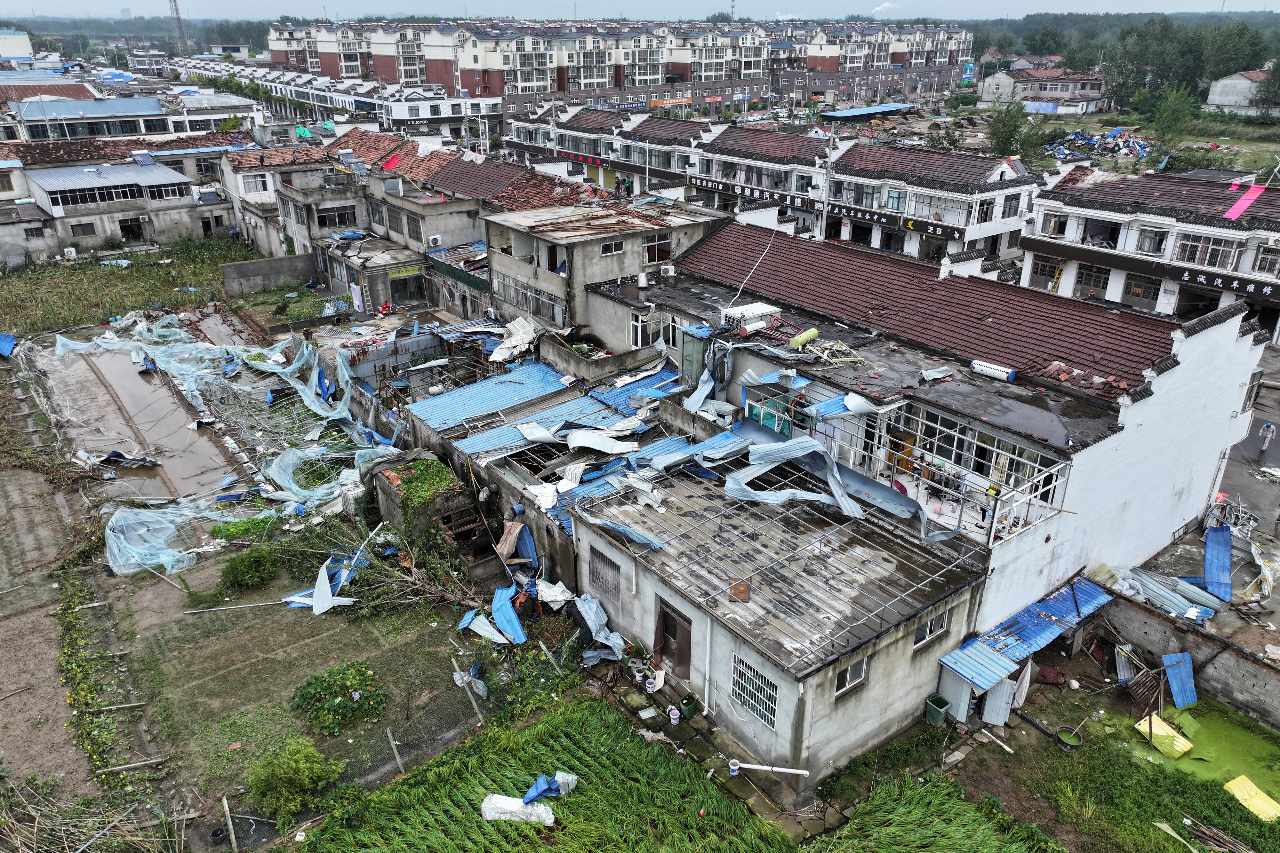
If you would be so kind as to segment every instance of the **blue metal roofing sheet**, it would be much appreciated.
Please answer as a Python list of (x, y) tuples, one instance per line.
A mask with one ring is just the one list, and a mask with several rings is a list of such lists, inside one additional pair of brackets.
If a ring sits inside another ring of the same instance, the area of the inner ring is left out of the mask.
[(560, 381), (564, 374), (540, 362), (528, 361), (512, 369), (509, 373), (491, 378), (413, 403), (407, 408), (427, 425), (438, 431), (445, 430), (463, 423), (470, 418), (491, 413), (536, 399), (564, 388)]
[(695, 338), (702, 339), (706, 339), (710, 338), (714, 331), (710, 326), (704, 323), (698, 324), (683, 328), (679, 330)]
[(12, 334), (0, 334), (0, 356), (7, 358), (11, 356), (16, 344), (16, 339)]
[(986, 690), (1017, 670), (1017, 664), (996, 652), (981, 642), (981, 638), (973, 638), (941, 659), (940, 663), (981, 690)]
[(678, 371), (669, 367), (665, 367), (654, 375), (640, 379), (619, 387), (611, 387), (603, 391), (593, 391), (589, 393), (591, 397), (607, 404), (629, 416), (635, 415), (637, 410), (627, 404), (630, 397), (643, 391), (657, 388), (658, 386), (671, 384), (679, 375)]
[(1198, 701), (1194, 686), (1192, 660), (1191, 655), (1186, 652), (1176, 654), (1164, 655), (1162, 659), (1175, 707), (1182, 708)]
[[(986, 690), (1016, 669), (1016, 664), (1047, 645), (1065, 631), (1075, 627), (1082, 619), (1095, 611), (1113, 597), (1101, 587), (1085, 578), (1076, 578), (1047, 597), (1027, 607), (991, 630), (965, 644), (942, 659), (942, 663), (981, 690)], [(990, 654), (969, 649), (976, 644), (985, 647)], [(999, 658), (1007, 662), (997, 666), (993, 664), (993, 658)], [(1003, 668), (1004, 674), (996, 675)]]
[[(591, 427), (606, 427), (624, 419), (624, 415), (603, 403), (590, 397), (580, 397), (523, 418), (520, 423), (535, 423), (545, 426), (553, 426), (564, 421), (572, 421)], [(518, 429), (515, 424), (508, 424), (478, 433), (456, 442), (456, 447), (463, 452), (470, 454), (484, 453), (500, 449), (513, 449), (531, 444)]]
[(54, 191), (116, 186), (161, 186), (193, 183), (191, 179), (167, 166), (157, 163), (145, 166), (132, 163), (120, 165), (109, 164), (86, 167), (63, 167), (31, 170), (26, 173), (28, 181), (48, 192)]
[[(780, 370), (759, 377), (762, 382), (773, 384), (781, 384)], [(792, 384), (793, 390), (805, 387), (806, 385), (811, 384), (812, 380), (797, 375), (792, 380)]]
[(1225, 602), (1229, 602), (1231, 598), (1231, 528), (1226, 525), (1219, 525), (1205, 529), (1204, 573), (1207, 591)]

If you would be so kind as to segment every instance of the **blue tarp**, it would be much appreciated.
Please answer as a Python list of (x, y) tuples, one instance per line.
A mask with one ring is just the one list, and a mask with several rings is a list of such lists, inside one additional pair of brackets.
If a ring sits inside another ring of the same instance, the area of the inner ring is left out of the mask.
[(0, 334), (0, 356), (7, 358), (11, 356), (16, 344), (16, 338), (10, 334)]
[(511, 602), (512, 598), (520, 591), (517, 583), (507, 588), (500, 587), (495, 590), (492, 602), (493, 621), (496, 627), (511, 638), (516, 645), (525, 642), (527, 638)]
[(1197, 699), (1193, 679), (1192, 659), (1189, 653), (1185, 652), (1177, 654), (1164, 655), (1162, 659), (1175, 707), (1182, 708), (1195, 703)]
[(912, 109), (916, 105), (905, 103), (888, 103), (873, 106), (835, 111), (822, 112), (821, 116), (825, 118), (840, 119), (850, 119)]
[(546, 796), (560, 796), (560, 787), (554, 776), (549, 779), (546, 773), (542, 773), (524, 796), (522, 801), (527, 805), (536, 802)]
[(530, 567), (535, 570), (539, 568), (539, 564), (536, 549), (536, 543), (527, 525), (523, 525), (517, 535), (516, 544), (516, 551), (520, 558), (528, 559)]
[(1204, 575), (1208, 592), (1225, 602), (1229, 602), (1232, 594), (1231, 579), (1231, 528), (1225, 524), (1206, 529), (1205, 537)]

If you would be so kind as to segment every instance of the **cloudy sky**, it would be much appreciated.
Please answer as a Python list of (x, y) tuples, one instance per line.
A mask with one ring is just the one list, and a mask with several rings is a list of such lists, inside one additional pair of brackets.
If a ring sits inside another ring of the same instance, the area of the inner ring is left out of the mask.
[[(221, 0), (215, 4), (195, 0), (180, 0), (184, 15), (194, 18), (216, 17), (264, 19), (284, 14), (354, 18), (365, 15), (406, 13), (461, 17), (465, 14), (551, 17), (574, 16), (575, 0), (428, 0), (419, 4), (395, 0), (305, 0)], [(736, 14), (759, 18), (826, 17), (841, 18), (852, 13), (869, 18), (954, 17), (1020, 17), (1030, 12), (1047, 10), (1043, 4), (1020, 0), (990, 0), (980, 5), (957, 4), (951, 0), (894, 0), (890, 2), (848, 3), (831, 0), (807, 0), (793, 5), (772, 0), (738, 0)], [(604, 4), (577, 0), (577, 13), (583, 16), (604, 13), (610, 16), (673, 18), (701, 17), (729, 8), (728, 0), (613, 0)], [(1218, 11), (1222, 0), (1140, 0), (1118, 3), (1113, 0), (1078, 0), (1068, 5), (1071, 12)], [(159, 0), (82, 0), (73, 11), (58, 10), (61, 15), (117, 16), (126, 5), (133, 15), (167, 15), (168, 4)], [(1226, 9), (1236, 11), (1258, 10), (1280, 6), (1280, 1), (1227, 0)], [(0, 16), (27, 13), (31, 0), (0, 0)], [(49, 8), (38, 3), (34, 8), (45, 14)]]

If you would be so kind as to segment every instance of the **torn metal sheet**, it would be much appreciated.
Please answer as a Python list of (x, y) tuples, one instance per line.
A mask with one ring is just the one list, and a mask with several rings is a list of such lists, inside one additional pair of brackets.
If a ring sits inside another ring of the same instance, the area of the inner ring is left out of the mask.
[(704, 370), (695, 389), (685, 400), (682, 405), (688, 412), (696, 412), (711, 393), (714, 387), (714, 381), (710, 370)]
[(639, 443), (632, 441), (628, 442), (620, 441), (610, 436), (607, 431), (589, 430), (577, 430), (567, 434), (566, 442), (570, 450), (576, 450), (584, 447), (594, 449), (609, 455), (618, 455), (633, 452), (639, 450)]
[(661, 541), (656, 539), (645, 532), (614, 521), (595, 518), (578, 507), (578, 512), (585, 521), (619, 533), (631, 541), (647, 546), (652, 550), (662, 549), (666, 545)]
[[(866, 514), (850, 496), (841, 478), (835, 461), (827, 449), (811, 437), (807, 436), (784, 442), (764, 445), (753, 445), (749, 452), (750, 467), (726, 478), (726, 493), (742, 499), (759, 500), (769, 503), (779, 503), (791, 499), (817, 500), (836, 505), (848, 517), (861, 518)], [(773, 466), (757, 470), (759, 464), (778, 463), (800, 458), (813, 453), (819, 454), (825, 463), (827, 481), (832, 493), (826, 496), (800, 490), (791, 489), (774, 492), (758, 492), (747, 487), (746, 483), (769, 470)], [(756, 497), (741, 497), (749, 493)], [(749, 478), (745, 475), (754, 471)]]
[(536, 582), (537, 596), (539, 601), (550, 606), (555, 610), (561, 609), (566, 602), (574, 599), (574, 595), (561, 581), (553, 585), (539, 578)]
[(559, 438), (550, 430), (536, 423), (527, 423), (517, 424), (516, 428), (526, 440), (535, 443), (562, 443), (563, 439)]
[(478, 608), (465, 613), (456, 630), (459, 631), (468, 628), (485, 638), (499, 644), (510, 644), (509, 640), (499, 632), (482, 612)]

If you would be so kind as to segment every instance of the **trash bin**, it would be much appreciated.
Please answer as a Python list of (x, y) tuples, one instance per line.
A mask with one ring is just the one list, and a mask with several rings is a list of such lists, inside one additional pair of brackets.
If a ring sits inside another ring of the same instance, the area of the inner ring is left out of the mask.
[(945, 723), (945, 716), (951, 704), (941, 695), (935, 693), (928, 697), (926, 704), (926, 719), (932, 725), (942, 727)]

